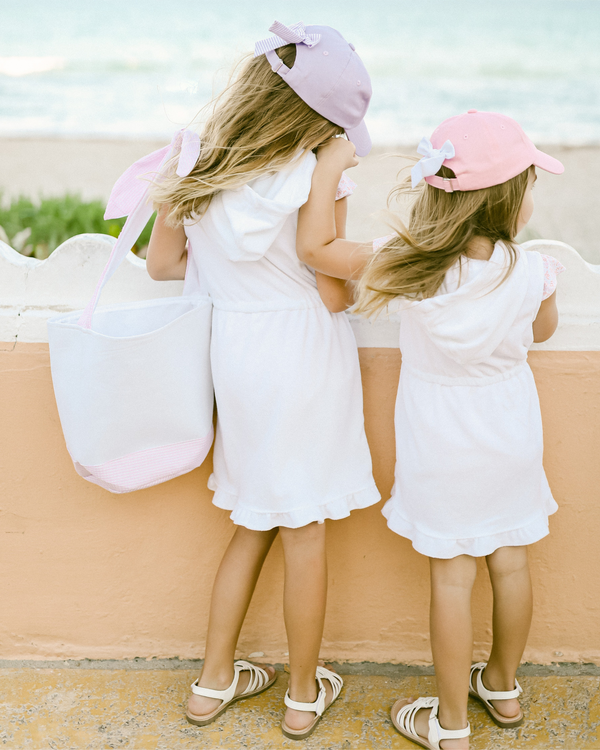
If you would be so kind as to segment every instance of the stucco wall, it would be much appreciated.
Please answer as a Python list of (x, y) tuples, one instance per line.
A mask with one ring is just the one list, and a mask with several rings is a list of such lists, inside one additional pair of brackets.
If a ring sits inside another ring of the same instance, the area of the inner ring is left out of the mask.
[[(0, 247), (0, 448), (2, 470), (0, 474), (0, 653), (3, 658), (116, 658), (164, 656), (201, 657), (212, 580), (233, 528), (226, 512), (214, 508), (206, 484), (211, 461), (190, 474), (154, 488), (124, 496), (113, 495), (77, 477), (65, 448), (52, 391), (44, 321), (54, 310), (83, 307), (111, 247), (109, 239), (89, 238), (70, 242), (44, 263), (24, 261), (5, 246)], [(561, 510), (551, 519), (551, 535), (531, 548), (536, 607), (526, 660), (542, 663), (554, 661), (600, 661), (600, 547), (597, 543), (600, 513), (600, 274), (564, 244), (551, 249), (569, 268), (561, 281), (562, 328), (555, 338), (530, 356), (542, 403), (546, 441), (545, 468)], [(428, 573), (426, 561), (411, 549), (410, 544), (387, 530), (379, 505), (329, 525), (330, 596), (322, 656), (328, 660), (430, 662), (427, 632)], [(355, 324), (363, 373), (366, 421), (377, 481), (384, 497), (390, 492), (394, 464), (393, 407), (400, 365), (393, 323)], [(267, 562), (240, 641), (240, 654), (264, 652), (266, 660), (286, 661), (286, 644), (281, 610), (282, 558), (277, 541)], [(142, 261), (132, 260), (109, 285), (104, 302), (176, 293), (180, 285), (152, 283), (145, 275)], [(489, 585), (482, 574), (474, 597), (476, 656), (484, 656), (490, 638), (491, 604)]]

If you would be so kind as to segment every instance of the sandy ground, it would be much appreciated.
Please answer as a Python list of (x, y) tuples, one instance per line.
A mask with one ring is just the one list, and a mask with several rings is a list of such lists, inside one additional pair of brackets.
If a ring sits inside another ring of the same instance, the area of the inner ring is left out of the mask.
[[(7, 198), (21, 194), (33, 197), (59, 195), (67, 192), (80, 193), (85, 199), (98, 198), (106, 200), (115, 180), (134, 160), (166, 144), (161, 141), (60, 139), (42, 138), (20, 139), (0, 138), (0, 192)], [(563, 148), (550, 146), (544, 149), (565, 163), (565, 173), (558, 177), (540, 171), (535, 193), (536, 211), (523, 239), (539, 237), (564, 241), (577, 249), (588, 262), (600, 264), (600, 147)], [(405, 162), (389, 154), (394, 153), (414, 154), (414, 146), (389, 150), (376, 149), (350, 173), (359, 186), (351, 202), (348, 226), (348, 238), (363, 240), (389, 233), (379, 213), (385, 207), (387, 195), (395, 182), (397, 172)]]
[[(149, 668), (128, 670), (117, 663), (113, 669), (98, 669), (88, 662), (88, 667), (0, 669), (0, 740), (5, 748), (39, 750), (49, 748), (99, 750), (122, 747), (131, 750), (199, 750), (258, 748), (262, 750), (335, 750), (348, 747), (354, 750), (407, 750), (417, 747), (399, 736), (390, 722), (390, 706), (400, 697), (435, 694), (435, 679), (430, 676), (402, 676), (397, 666), (390, 676), (345, 675), (343, 693), (325, 714), (315, 733), (302, 744), (283, 738), (280, 727), (288, 675), (281, 672), (274, 686), (259, 696), (235, 704), (212, 724), (201, 729), (185, 722), (184, 711), (190, 684), (199, 671)], [(470, 743), (471, 750), (590, 750), (598, 748), (598, 676), (518, 676), (524, 691), (521, 702), (526, 719), (522, 727), (510, 730), (496, 728), (479, 702), (469, 700)]]

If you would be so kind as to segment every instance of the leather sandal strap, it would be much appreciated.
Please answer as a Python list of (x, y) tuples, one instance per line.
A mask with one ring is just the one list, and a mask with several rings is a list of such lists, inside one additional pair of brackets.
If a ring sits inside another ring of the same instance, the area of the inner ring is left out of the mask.
[(447, 739), (460, 739), (469, 737), (471, 732), (470, 723), (468, 723), (466, 728), (458, 730), (448, 730), (440, 726), (437, 716), (429, 719), (429, 734), (428, 739), (431, 745), (436, 742), (438, 747), (440, 741)]
[(313, 712), (320, 716), (324, 713), (326, 693), (324, 686), (320, 686), (317, 698), (313, 703), (300, 702), (292, 700), (289, 696), (289, 688), (284, 697), (284, 702), (286, 706), (295, 710), (306, 712)]
[(327, 679), (330, 683), (333, 695), (332, 702), (338, 697), (342, 689), (344, 683), (342, 677), (338, 674), (322, 666), (317, 666), (316, 673), (316, 678), (320, 688), (324, 688), (322, 681), (323, 679)]
[(254, 692), (266, 685), (270, 678), (266, 670), (258, 666), (244, 660), (239, 660), (234, 663), (234, 669), (240, 673), (243, 671), (249, 671), (250, 675), (248, 683), (246, 687), (242, 692), (242, 695)]
[(412, 703), (404, 705), (398, 712), (396, 718), (396, 722), (408, 736), (416, 739), (420, 739), (416, 727), (416, 717), (419, 711), (423, 709), (431, 709), (429, 720), (428, 743), (433, 750), (440, 750), (440, 742), (445, 739), (461, 739), (470, 736), (470, 723), (466, 728), (458, 730), (449, 730), (442, 728), (438, 721), (439, 699), (436, 697), (419, 697)]
[(517, 698), (522, 692), (522, 688), (516, 679), (515, 682), (515, 689), (508, 691), (492, 691), (487, 689), (483, 684), (482, 675), (487, 665), (486, 663), (478, 663), (471, 668), (471, 685), (472, 683), (472, 676), (474, 671), (477, 670), (476, 683), (476, 690), (479, 696), (487, 703), (493, 700), (505, 700)]
[(439, 747), (440, 741), (447, 739), (460, 739), (469, 737), (471, 732), (469, 722), (465, 728), (457, 730), (449, 730), (444, 728), (440, 725), (438, 717), (439, 705), (439, 699), (435, 697), (429, 720), (429, 732), (428, 741), (436, 747)]
[(407, 704), (400, 708), (396, 717), (397, 724), (402, 727), (405, 732), (415, 737), (419, 736), (416, 730), (415, 721), (418, 711), (422, 709), (433, 709), (438, 703), (438, 699), (434, 697), (419, 697), (414, 702)]
[(239, 677), (239, 671), (234, 669), (234, 677), (229, 687), (223, 690), (217, 690), (199, 686), (197, 680), (191, 685), (191, 689), (194, 694), (201, 696), (220, 700), (224, 702), (229, 702), (234, 697)]
[(243, 695), (254, 692), (264, 686), (269, 681), (269, 674), (262, 668), (243, 660), (239, 660), (234, 663), (234, 676), (232, 682), (229, 687), (223, 690), (217, 690), (199, 686), (197, 680), (191, 685), (191, 689), (194, 694), (223, 701), (223, 703), (229, 702), (234, 698), (241, 672), (246, 671), (250, 671), (250, 677), (247, 685), (241, 694)]
[(289, 688), (284, 697), (284, 702), (287, 707), (300, 711), (309, 712), (313, 712), (320, 716), (325, 712), (326, 690), (323, 680), (327, 679), (330, 683), (332, 690), (332, 697), (331, 704), (338, 697), (343, 686), (343, 679), (336, 673), (321, 666), (317, 666), (315, 678), (319, 688), (317, 698), (313, 703), (307, 703), (294, 701), (289, 696)]

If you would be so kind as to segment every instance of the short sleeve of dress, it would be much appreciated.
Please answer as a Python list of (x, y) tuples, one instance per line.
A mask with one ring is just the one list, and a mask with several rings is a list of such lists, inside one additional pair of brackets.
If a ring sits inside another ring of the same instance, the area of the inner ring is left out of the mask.
[(542, 301), (548, 298), (555, 292), (557, 285), (557, 275), (565, 271), (565, 267), (556, 259), (554, 257), (542, 254), (544, 273), (544, 283)]
[(336, 201), (348, 196), (352, 195), (357, 186), (355, 182), (348, 177), (344, 171), (338, 186), (335, 199)]
[(373, 253), (377, 252), (389, 241), (395, 236), (391, 234), (373, 240)]

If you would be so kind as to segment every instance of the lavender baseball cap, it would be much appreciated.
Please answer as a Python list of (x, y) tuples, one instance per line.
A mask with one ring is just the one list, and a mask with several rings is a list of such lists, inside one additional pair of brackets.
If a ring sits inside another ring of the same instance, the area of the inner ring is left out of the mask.
[[(371, 81), (364, 64), (356, 53), (353, 45), (347, 42), (337, 30), (327, 26), (308, 26), (298, 23), (288, 27), (277, 21), (268, 29), (278, 35), (256, 42), (254, 57), (265, 54), (273, 70), (316, 112), (344, 129), (349, 140), (355, 145), (357, 156), (365, 156), (371, 150), (371, 141), (364, 119), (372, 94)], [(274, 50), (290, 43), (296, 43), (296, 59), (291, 69), (286, 66)]]

